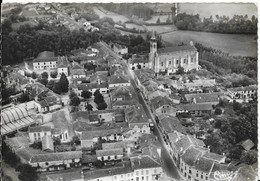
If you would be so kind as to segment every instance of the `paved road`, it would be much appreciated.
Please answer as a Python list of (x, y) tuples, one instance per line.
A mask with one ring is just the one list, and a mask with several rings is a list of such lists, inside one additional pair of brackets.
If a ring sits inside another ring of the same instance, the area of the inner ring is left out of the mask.
[[(168, 152), (165, 146), (165, 144), (160, 133), (159, 132), (157, 126), (156, 126), (154, 130), (154, 135), (157, 136), (161, 144), (162, 148), (162, 166), (164, 169), (167, 175), (175, 179), (179, 179), (180, 178), (176, 168), (171, 157)], [(149, 107), (147, 106), (145, 101), (141, 94), (142, 93), (136, 92), (138, 96), (139, 102), (143, 107), (146, 114), (148, 118), (154, 121), (155, 125), (156, 125), (155, 121), (150, 111), (149, 112)], [(122, 62), (123, 67), (126, 71), (130, 78), (131, 84), (134, 87), (135, 91), (137, 87), (136, 82), (135, 82), (133, 73), (131, 73), (125, 61), (123, 59)], [(109, 48), (107, 46), (105, 43), (100, 43), (104, 49), (108, 51), (112, 56), (118, 59), (122, 58), (120, 57), (114, 52)]]

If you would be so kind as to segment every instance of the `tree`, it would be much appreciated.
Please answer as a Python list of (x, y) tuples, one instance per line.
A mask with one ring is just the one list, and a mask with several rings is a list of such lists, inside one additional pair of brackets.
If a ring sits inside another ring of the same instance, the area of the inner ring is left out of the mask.
[(21, 173), (18, 176), (18, 178), (22, 181), (37, 181), (38, 179), (38, 175), (36, 169), (31, 166), (32, 165), (27, 164), (23, 164), (21, 165), (16, 169)]
[(237, 103), (234, 99), (233, 103), (233, 107), (234, 111), (239, 111), (241, 109), (242, 105), (238, 102)]
[(42, 84), (46, 86), (48, 82), (48, 79), (44, 78), (37, 80)]
[(52, 91), (58, 94), (61, 94), (62, 92), (62, 90), (59, 82), (58, 82), (54, 84)]
[(98, 168), (102, 168), (103, 164), (103, 162), (99, 160), (95, 160), (97, 161), (93, 162), (93, 165), (97, 167)]
[(48, 73), (47, 72), (43, 72), (41, 75), (42, 75), (42, 78), (47, 79), (48, 79)]
[(36, 72), (32, 72), (32, 76), (31, 74), (32, 79), (36, 79), (37, 77), (37, 76)]
[(64, 93), (68, 92), (69, 82), (65, 74), (63, 73), (62, 72), (60, 79), (59, 83), (60, 83), (61, 88), (62, 92), (66, 92)]
[(55, 86), (55, 81), (54, 80), (50, 80), (47, 84), (46, 87), (50, 89), (51, 90), (53, 90), (54, 84)]
[(75, 106), (79, 106), (80, 102), (80, 98), (77, 96), (75, 96), (71, 99), (70, 104), (70, 105)]
[(19, 101), (22, 103), (30, 101), (29, 95), (27, 93), (23, 93), (20, 98)]
[(102, 102), (98, 104), (97, 107), (98, 110), (103, 110), (107, 108), (107, 104), (104, 102)]
[(141, 65), (139, 63), (137, 66), (138, 69), (141, 69)]
[(71, 99), (74, 97), (78, 96), (77, 95), (74, 91), (71, 91), (69, 97)]
[(79, 137), (77, 136), (73, 136), (71, 141), (71, 145), (75, 145), (73, 144), (79, 145), (81, 143)]
[(52, 71), (54, 72), (51, 72), (50, 76), (53, 78), (57, 78), (58, 72), (56, 71)]
[(176, 74), (184, 74), (184, 68), (180, 66), (179, 65), (177, 72), (176, 70)]
[(56, 145), (61, 145), (61, 141), (59, 137), (55, 137), (54, 135), (53, 139), (53, 143), (56, 147)]
[(98, 89), (94, 92), (94, 96), (97, 96), (95, 95), (100, 94), (100, 90)]
[(93, 93), (87, 90), (83, 90), (85, 91), (82, 91), (81, 96), (86, 99), (87, 99), (91, 98), (92, 94)]
[(160, 24), (160, 18), (158, 18), (156, 22), (156, 24)]
[(218, 115), (222, 114), (222, 111), (218, 106), (215, 110), (215, 114)]
[(94, 99), (94, 101), (96, 104), (103, 103), (104, 102), (104, 98), (102, 94), (100, 92), (98, 95), (97, 93)]
[(258, 156), (257, 151), (253, 150), (250, 150), (246, 152), (243, 152), (240, 160), (245, 163), (251, 165), (257, 162), (257, 160)]
[(92, 111), (93, 110), (93, 106), (91, 104), (87, 104), (85, 108), (86, 109), (89, 111)]

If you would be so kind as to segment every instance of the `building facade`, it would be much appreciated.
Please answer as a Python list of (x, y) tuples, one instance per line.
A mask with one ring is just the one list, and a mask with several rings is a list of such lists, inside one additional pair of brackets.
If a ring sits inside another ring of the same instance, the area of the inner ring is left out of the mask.
[(183, 67), (185, 72), (195, 69), (197, 71), (199, 67), (198, 62), (198, 52), (192, 42), (190, 42), (190, 45), (187, 45), (179, 46), (162, 48), (157, 50), (157, 41), (155, 37), (155, 35), (153, 35), (150, 41), (149, 65), (149, 68), (153, 70), (157, 73), (164, 72), (168, 74), (175, 73), (178, 69), (179, 67)]

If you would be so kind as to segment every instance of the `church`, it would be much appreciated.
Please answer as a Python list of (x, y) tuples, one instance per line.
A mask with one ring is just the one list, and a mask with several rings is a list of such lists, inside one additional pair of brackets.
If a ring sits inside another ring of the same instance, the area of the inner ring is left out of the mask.
[(149, 68), (153, 70), (156, 74), (161, 73), (167, 73), (167, 75), (174, 73), (178, 70), (179, 67), (183, 67), (185, 72), (195, 69), (196, 70), (198, 70), (199, 65), (198, 64), (198, 52), (191, 40), (190, 45), (177, 46), (171, 47), (161, 48), (157, 50), (157, 41), (155, 36), (153, 32), (150, 42), (149, 64)]

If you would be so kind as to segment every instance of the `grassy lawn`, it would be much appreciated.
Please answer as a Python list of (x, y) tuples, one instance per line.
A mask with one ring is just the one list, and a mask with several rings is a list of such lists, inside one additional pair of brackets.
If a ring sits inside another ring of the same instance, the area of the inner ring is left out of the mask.
[[(181, 31), (177, 30), (179, 31), (169, 32), (171, 33), (162, 34), (162, 40), (166, 42), (172, 46), (175, 45), (179, 44), (183, 42), (187, 44), (191, 41), (195, 43), (200, 43), (207, 47), (211, 47), (217, 49), (219, 49), (232, 55), (251, 56), (256, 56), (257, 54), (257, 43), (254, 39), (256, 35), (251, 35), (231, 34), (209, 33), (205, 32), (185, 31)], [(157, 26), (158, 32), (168, 28), (169, 30), (169, 26)]]
[(101, 18), (107, 17), (112, 18), (114, 22), (118, 22), (121, 21), (123, 23), (129, 20), (128, 18), (122, 15), (116, 14), (116, 13), (105, 10), (101, 7), (94, 7), (93, 9), (96, 14)]

